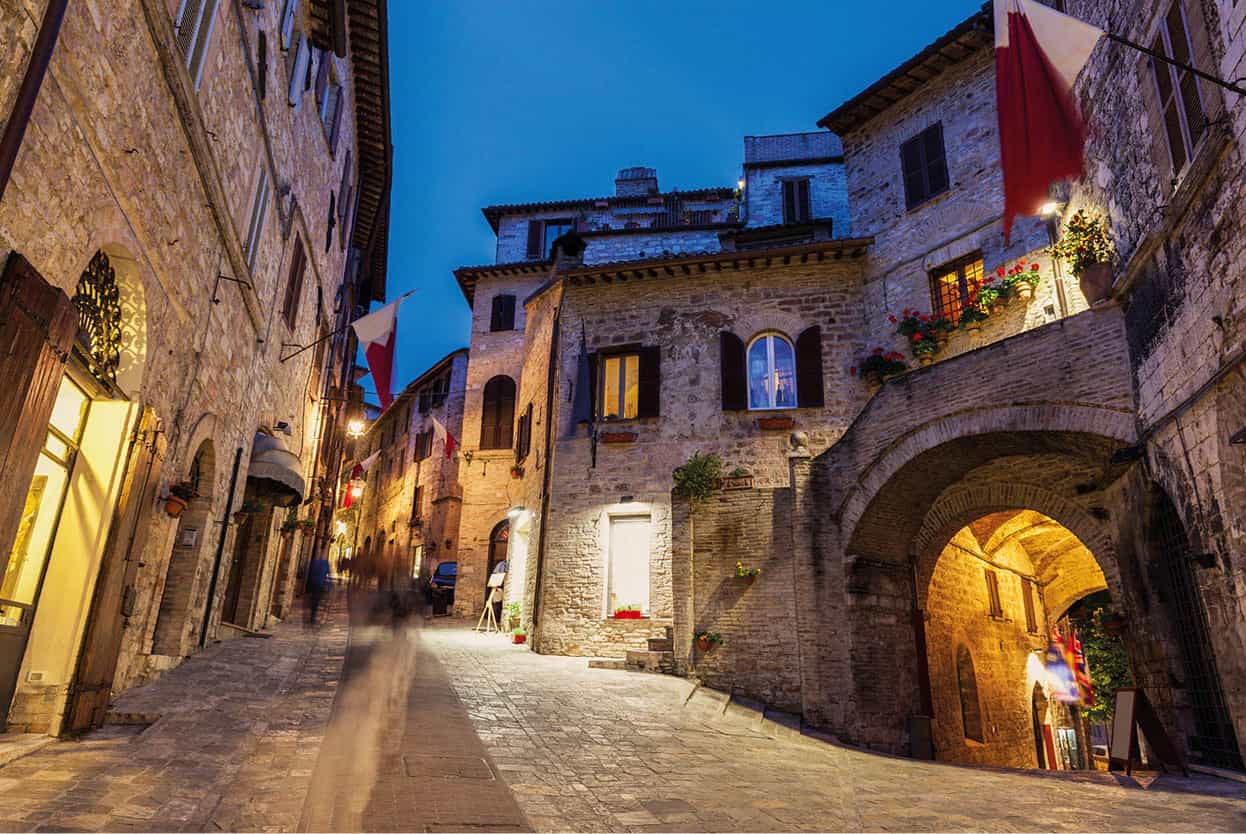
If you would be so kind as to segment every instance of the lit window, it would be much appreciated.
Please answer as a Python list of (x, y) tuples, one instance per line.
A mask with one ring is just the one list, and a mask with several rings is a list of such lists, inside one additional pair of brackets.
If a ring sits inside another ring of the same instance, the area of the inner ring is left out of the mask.
[(621, 419), (635, 419), (639, 412), (639, 355), (635, 354), (604, 356), (601, 365), (601, 415), (602, 420)]
[(930, 280), (933, 311), (948, 319), (954, 326), (958, 325), (962, 314), (973, 302), (981, 287), (983, 275), (983, 260), (980, 255), (975, 254), (969, 258), (943, 266), (931, 273)]
[(749, 409), (776, 409), (797, 407), (795, 352), (790, 342), (782, 336), (772, 334), (757, 337), (748, 349)]

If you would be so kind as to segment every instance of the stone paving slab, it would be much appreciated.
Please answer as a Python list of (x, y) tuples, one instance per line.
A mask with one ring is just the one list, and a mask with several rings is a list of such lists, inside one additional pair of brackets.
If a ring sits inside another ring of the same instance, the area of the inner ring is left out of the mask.
[(1205, 776), (1131, 780), (1107, 774), (1055, 774), (955, 766), (882, 756), (789, 734), (774, 738), (765, 725), (752, 730), (689, 704), (687, 682), (661, 676), (588, 668), (583, 659), (541, 656), (491, 636), (437, 623), (423, 637), (445, 668), (480, 737), (534, 828), (553, 831), (954, 831), (1246, 831), (1246, 786)]
[(212, 645), (152, 683), (117, 697), (113, 712), (157, 718), (154, 724), (109, 725), (78, 740), (59, 741), (0, 769), (0, 831), (142, 831), (293, 830), (299, 818), (340, 675), (348, 631), (344, 597), (332, 597), (326, 605), (324, 623), (311, 629), (296, 621), (278, 624), (271, 639), (240, 638)]

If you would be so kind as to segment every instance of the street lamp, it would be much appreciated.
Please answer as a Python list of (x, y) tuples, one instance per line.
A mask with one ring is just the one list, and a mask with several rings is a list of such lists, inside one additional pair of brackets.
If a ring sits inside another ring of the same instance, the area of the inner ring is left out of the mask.
[(347, 436), (354, 438), (358, 438), (363, 436), (366, 426), (365, 420), (358, 418), (354, 418), (348, 421), (347, 428)]
[(351, 498), (356, 500), (362, 497), (364, 489), (362, 482), (355, 481), (357, 482), (352, 482), (350, 489)]

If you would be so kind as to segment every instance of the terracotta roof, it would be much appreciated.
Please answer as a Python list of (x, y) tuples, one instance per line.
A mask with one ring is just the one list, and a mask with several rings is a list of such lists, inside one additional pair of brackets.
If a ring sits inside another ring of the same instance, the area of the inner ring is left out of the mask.
[(965, 60), (993, 43), (993, 17), (989, 1), (976, 13), (926, 47), (919, 53), (817, 122), (818, 126), (823, 127), (842, 135), (860, 127), (912, 93), (950, 67)]
[[(625, 197), (611, 196), (602, 197), (487, 206), (481, 211), (496, 234), (501, 216), (509, 214), (519, 214), (566, 209), (592, 208), (598, 203), (606, 202), (612, 208), (629, 204), (644, 205), (648, 197)], [(726, 199), (734, 196), (735, 191), (734, 187), (720, 187), (666, 192), (649, 196), (663, 198), (677, 196), (681, 198), (693, 200), (706, 199)], [(655, 210), (660, 210), (662, 206), (654, 206)]]

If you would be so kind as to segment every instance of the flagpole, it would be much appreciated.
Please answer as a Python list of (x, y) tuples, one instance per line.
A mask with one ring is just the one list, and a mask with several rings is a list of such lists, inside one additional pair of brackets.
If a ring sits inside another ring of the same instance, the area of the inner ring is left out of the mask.
[(1108, 39), (1143, 53), (1154, 59), (1159, 60), (1191, 73), (1208, 82), (1240, 95), (1246, 96), (1246, 89), (1236, 82), (1229, 82), (1203, 71), (1188, 63), (1182, 62), (1128, 39), (1105, 30), (1104, 34)]
[[(353, 321), (336, 330), (306, 345), (299, 347), (299, 349), (288, 355), (279, 358), (279, 362), (283, 363), (314, 347), (319, 344), (347, 331), (355, 325)], [(403, 300), (416, 292), (416, 290), (411, 290), (398, 297), (392, 304), (400, 303)], [(288, 344), (283, 344), (282, 347), (295, 346)]]

